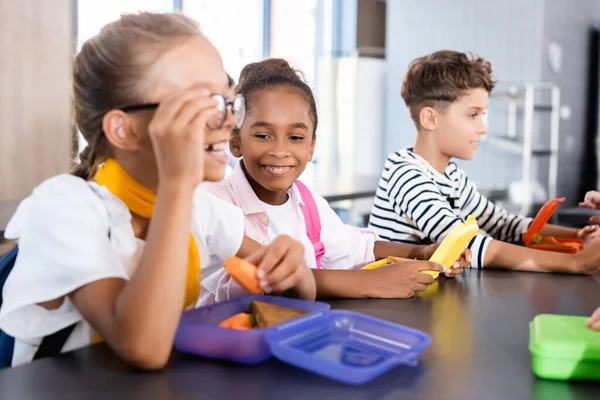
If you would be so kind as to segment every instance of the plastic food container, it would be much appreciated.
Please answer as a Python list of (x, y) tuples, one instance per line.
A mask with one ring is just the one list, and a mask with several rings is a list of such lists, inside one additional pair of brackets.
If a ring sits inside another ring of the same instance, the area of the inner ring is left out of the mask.
[[(432, 256), (429, 261), (438, 263), (442, 265), (446, 268), (451, 268), (454, 263), (458, 260), (473, 238), (477, 233), (479, 229), (477, 221), (475, 217), (470, 214), (464, 223), (460, 222), (454, 226), (446, 238), (442, 242)], [(435, 279), (440, 274), (437, 272), (429, 272)]]
[(534, 249), (557, 252), (571, 254), (575, 254), (583, 249), (583, 241), (579, 239), (544, 237), (540, 238), (545, 241), (551, 240), (555, 243), (546, 243), (538, 244), (534, 243), (534, 239), (548, 222), (556, 209), (566, 198), (561, 198), (548, 201), (540, 210), (522, 239), (524, 243), (527, 247)]
[[(461, 222), (455, 225), (428, 261), (437, 263), (442, 265), (446, 268), (452, 268), (452, 265), (458, 260), (473, 238), (477, 233), (479, 228), (475, 217), (470, 215), (465, 222)], [(390, 257), (387, 259), (376, 261), (361, 268), (366, 270), (379, 268), (381, 266), (397, 262), (402, 259), (395, 257)], [(436, 280), (439, 275), (439, 271), (421, 271), (430, 275)]]
[(260, 301), (280, 306), (305, 311), (309, 313), (296, 320), (304, 319), (315, 313), (328, 311), (330, 307), (327, 303), (306, 301), (275, 296), (255, 295), (249, 295), (183, 312), (174, 342), (175, 348), (182, 352), (200, 355), (211, 358), (232, 361), (245, 364), (254, 364), (266, 360), (272, 356), (264, 337), (265, 332), (273, 328), (247, 330), (243, 331), (218, 327), (220, 322), (236, 314), (243, 312), (248, 312), (252, 301)]
[(363, 384), (399, 365), (417, 366), (418, 362), (417, 357), (431, 342), (431, 338), (425, 333), (358, 313), (347, 311), (330, 311), (310, 320), (297, 324), (282, 324), (276, 329), (266, 334), (268, 344), (275, 357), (284, 362), (348, 384)]
[[(365, 383), (379, 376), (398, 365), (416, 365), (418, 356), (432, 341), (426, 333), (351, 311), (329, 311), (329, 305), (324, 303), (260, 295), (251, 295), (184, 312), (175, 339), (175, 346), (179, 351), (211, 358), (249, 364), (261, 362), (273, 356), (286, 363), (347, 384), (356, 385)], [(254, 300), (307, 311), (305, 315), (265, 329), (237, 330), (217, 327), (220, 322), (235, 314), (247, 311)]]
[(600, 332), (587, 327), (585, 323), (588, 317), (541, 314), (536, 316), (530, 324), (530, 339), (529, 348), (532, 358), (532, 369), (535, 375), (541, 378), (559, 380), (600, 380)]

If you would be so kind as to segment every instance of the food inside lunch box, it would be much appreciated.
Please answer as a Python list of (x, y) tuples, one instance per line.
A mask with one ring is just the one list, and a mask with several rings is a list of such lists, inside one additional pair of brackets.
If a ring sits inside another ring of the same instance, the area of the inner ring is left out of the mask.
[(257, 329), (266, 328), (293, 319), (305, 314), (305, 311), (298, 310), (258, 301), (252, 301), (248, 312), (239, 313), (234, 315), (219, 323), (219, 327), (242, 330)]

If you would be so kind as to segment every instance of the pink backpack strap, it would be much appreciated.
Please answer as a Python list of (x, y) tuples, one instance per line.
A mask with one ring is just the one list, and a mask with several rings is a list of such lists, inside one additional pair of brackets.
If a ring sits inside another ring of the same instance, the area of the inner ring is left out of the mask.
[(321, 232), (321, 223), (316, 203), (309, 189), (301, 182), (298, 180), (295, 182), (301, 196), (304, 204), (300, 206), (305, 220), (307, 234), (314, 248), (317, 268), (321, 268), (320, 258), (325, 254), (325, 248), (320, 238)]

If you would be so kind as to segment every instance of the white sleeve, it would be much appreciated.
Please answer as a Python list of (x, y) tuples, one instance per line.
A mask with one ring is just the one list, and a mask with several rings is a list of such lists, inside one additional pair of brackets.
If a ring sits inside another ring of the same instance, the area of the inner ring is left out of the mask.
[(210, 264), (208, 267), (202, 260), (203, 272), (205, 268), (212, 270), (217, 267), (221, 269), (225, 260), (229, 257), (236, 255), (240, 248), (244, 237), (244, 216), (241, 209), (221, 199), (201, 188), (197, 188), (194, 198), (193, 216), (202, 236), (206, 242), (210, 255)]
[(321, 240), (325, 248), (325, 253), (321, 260), (322, 267), (328, 269), (350, 269), (359, 267), (375, 260), (374, 251), (374, 246), (377, 236), (373, 230), (360, 228), (345, 224), (342, 221), (325, 199), (320, 196), (313, 193), (313, 197), (317, 206), (321, 223)]
[(123, 261), (115, 251), (109, 238), (109, 218), (101, 199), (85, 181), (73, 176), (62, 175), (44, 182), (18, 210), (7, 230), (8, 236), (18, 239), (19, 252), (15, 265), (3, 289), (4, 302), (0, 311), (0, 328), (17, 338), (33, 338), (48, 335), (81, 320), (81, 316), (67, 298), (63, 307), (58, 310), (50, 311), (36, 304), (42, 302), (60, 298), (85, 285), (104, 278), (116, 278), (129, 279)]
[(198, 307), (235, 298), (244, 295), (250, 294), (222, 268), (221, 268), (207, 278), (202, 280), (202, 284), (205, 294), (200, 296), (199, 302), (195, 305)]

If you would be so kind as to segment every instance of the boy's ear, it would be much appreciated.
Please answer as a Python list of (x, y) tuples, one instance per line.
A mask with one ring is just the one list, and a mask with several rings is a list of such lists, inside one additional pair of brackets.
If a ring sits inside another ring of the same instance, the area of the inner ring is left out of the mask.
[(139, 147), (139, 135), (133, 128), (132, 122), (127, 114), (119, 110), (111, 110), (103, 116), (102, 125), (103, 131), (107, 139), (112, 146), (118, 149), (126, 151), (136, 151)]
[(421, 127), (426, 130), (431, 131), (435, 130), (437, 122), (437, 113), (435, 109), (431, 107), (423, 107), (419, 114), (419, 122)]
[(241, 145), (240, 140), (239, 133), (237, 134), (233, 134), (230, 139), (229, 142), (229, 146), (231, 154), (235, 157), (239, 159), (242, 155), (241, 150)]

